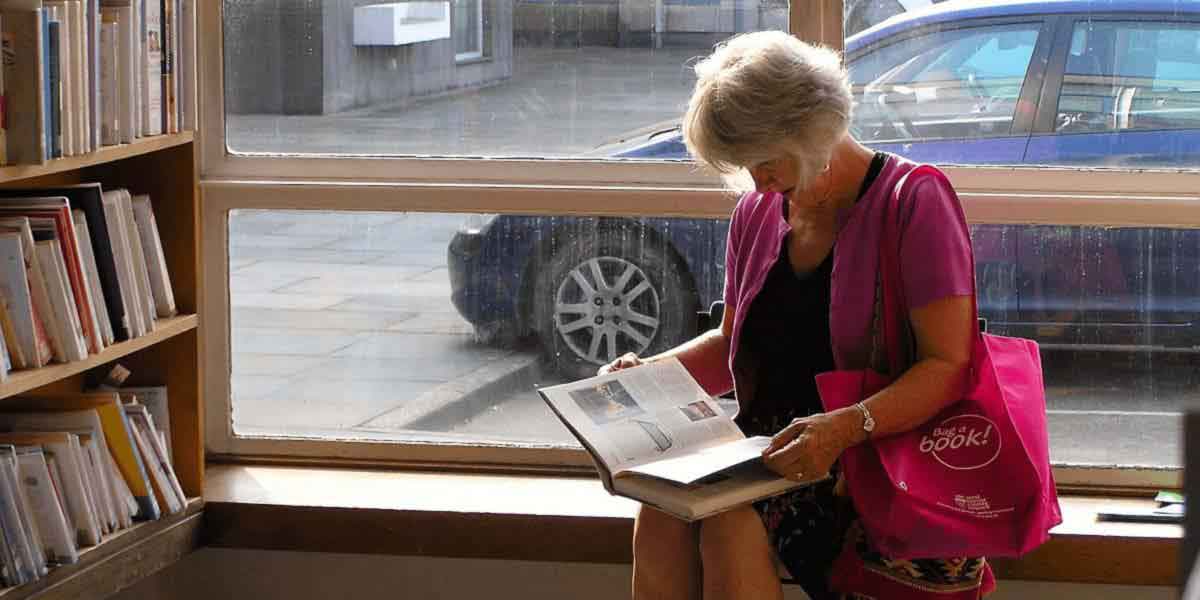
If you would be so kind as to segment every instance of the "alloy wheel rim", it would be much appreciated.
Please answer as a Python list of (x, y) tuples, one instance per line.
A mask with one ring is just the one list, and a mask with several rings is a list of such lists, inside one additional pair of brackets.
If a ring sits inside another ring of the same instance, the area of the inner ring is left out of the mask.
[(575, 356), (593, 364), (604, 364), (627, 352), (641, 353), (647, 349), (655, 338), (661, 323), (658, 291), (640, 267), (619, 257), (604, 256), (587, 259), (570, 270), (560, 283), (555, 293), (554, 312), (554, 326), (557, 333)]

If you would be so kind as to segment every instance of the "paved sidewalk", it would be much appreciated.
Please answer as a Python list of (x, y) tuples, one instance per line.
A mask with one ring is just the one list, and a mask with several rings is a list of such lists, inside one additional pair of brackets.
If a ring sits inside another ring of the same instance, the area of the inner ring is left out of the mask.
[(463, 216), (285, 211), (241, 211), (231, 217), (231, 279), (234, 422), (239, 426), (283, 432), (295, 429), (343, 429), (358, 426), (495, 363), (534, 360), (532, 353), (476, 344), (472, 328), (458, 316), (451, 304), (445, 257), (446, 244)]

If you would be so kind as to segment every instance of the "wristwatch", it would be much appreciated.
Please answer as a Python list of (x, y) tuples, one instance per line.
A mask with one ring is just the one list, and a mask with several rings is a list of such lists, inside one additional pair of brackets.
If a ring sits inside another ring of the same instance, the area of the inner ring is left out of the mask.
[(854, 405), (863, 415), (863, 420), (862, 427), (867, 439), (870, 439), (876, 425), (876, 423), (870, 412), (862, 402), (859, 402)]

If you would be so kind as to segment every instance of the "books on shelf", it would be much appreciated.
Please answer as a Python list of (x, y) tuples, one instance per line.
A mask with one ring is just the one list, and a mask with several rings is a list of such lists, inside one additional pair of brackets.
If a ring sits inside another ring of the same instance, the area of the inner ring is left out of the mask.
[(7, 117), (5, 104), (7, 98), (4, 83), (4, 70), (3, 66), (4, 62), (2, 41), (3, 29), (3, 15), (0, 13), (0, 165), (7, 164), (8, 160), (7, 155)]
[(73, 394), (9, 398), (0, 407), (0, 580), (5, 585), (18, 585), (38, 580), (52, 567), (78, 562), (81, 548), (100, 544), (110, 535), (131, 527), (137, 521), (152, 520), (185, 510), (187, 502), (171, 462), (165, 457), (162, 431), (158, 429), (149, 407), (139, 402), (137, 393), (100, 390)]
[(108, 145), (131, 142), (141, 137), (180, 132), (194, 123), (195, 102), (188, 99), (194, 49), (182, 46), (194, 40), (191, 0), (0, 0), (0, 40), (3, 50), (3, 64), (0, 70), (0, 164), (38, 164), (54, 158), (83, 155)]
[(763, 436), (747, 438), (713, 398), (709, 397), (675, 358), (570, 383), (538, 389), (541, 397), (590, 454), (609, 493), (641, 501), (690, 522), (810, 484), (780, 477), (766, 468), (760, 455), (771, 439)]
[(97, 183), (51, 187), (0, 189), (0, 335), (13, 369), (39, 368), (50, 362), (73, 362), (103, 351), (107, 346), (152, 332), (155, 320), (177, 314), (168, 267), (150, 196), (133, 196), (125, 189), (105, 190)]
[(49, 157), (46, 132), (48, 124), (45, 71), (43, 66), (47, 61), (44, 51), (44, 15), (38, 2), (3, 0), (0, 4), (0, 46), (2, 50), (6, 109), (7, 114), (23, 114), (24, 118), (7, 120), (7, 164), (40, 164)]
[(4, 330), (5, 341), (20, 351), (11, 353), (18, 358), (13, 365), (15, 369), (38, 368), (48, 363), (53, 355), (48, 335), (39, 312), (40, 308), (33, 291), (37, 282), (32, 272), (35, 267), (34, 258), (27, 252), (32, 246), (31, 240), (23, 243), (23, 233), (3, 227), (0, 223), (0, 289), (8, 303), (8, 318), (12, 323), (13, 337), (9, 337), (8, 328)]
[(151, 201), (149, 195), (138, 195), (131, 198), (134, 219), (143, 254), (154, 305), (154, 312), (157, 317), (162, 318), (174, 316), (176, 312), (174, 297), (158, 227), (155, 219)]

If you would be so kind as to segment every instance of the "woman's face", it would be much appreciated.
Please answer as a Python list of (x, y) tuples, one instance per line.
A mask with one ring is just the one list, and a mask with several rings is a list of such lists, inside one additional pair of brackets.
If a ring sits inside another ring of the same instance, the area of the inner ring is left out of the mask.
[(754, 181), (756, 191), (762, 193), (773, 192), (782, 193), (790, 202), (798, 182), (798, 167), (795, 159), (787, 155), (763, 162), (748, 169)]

